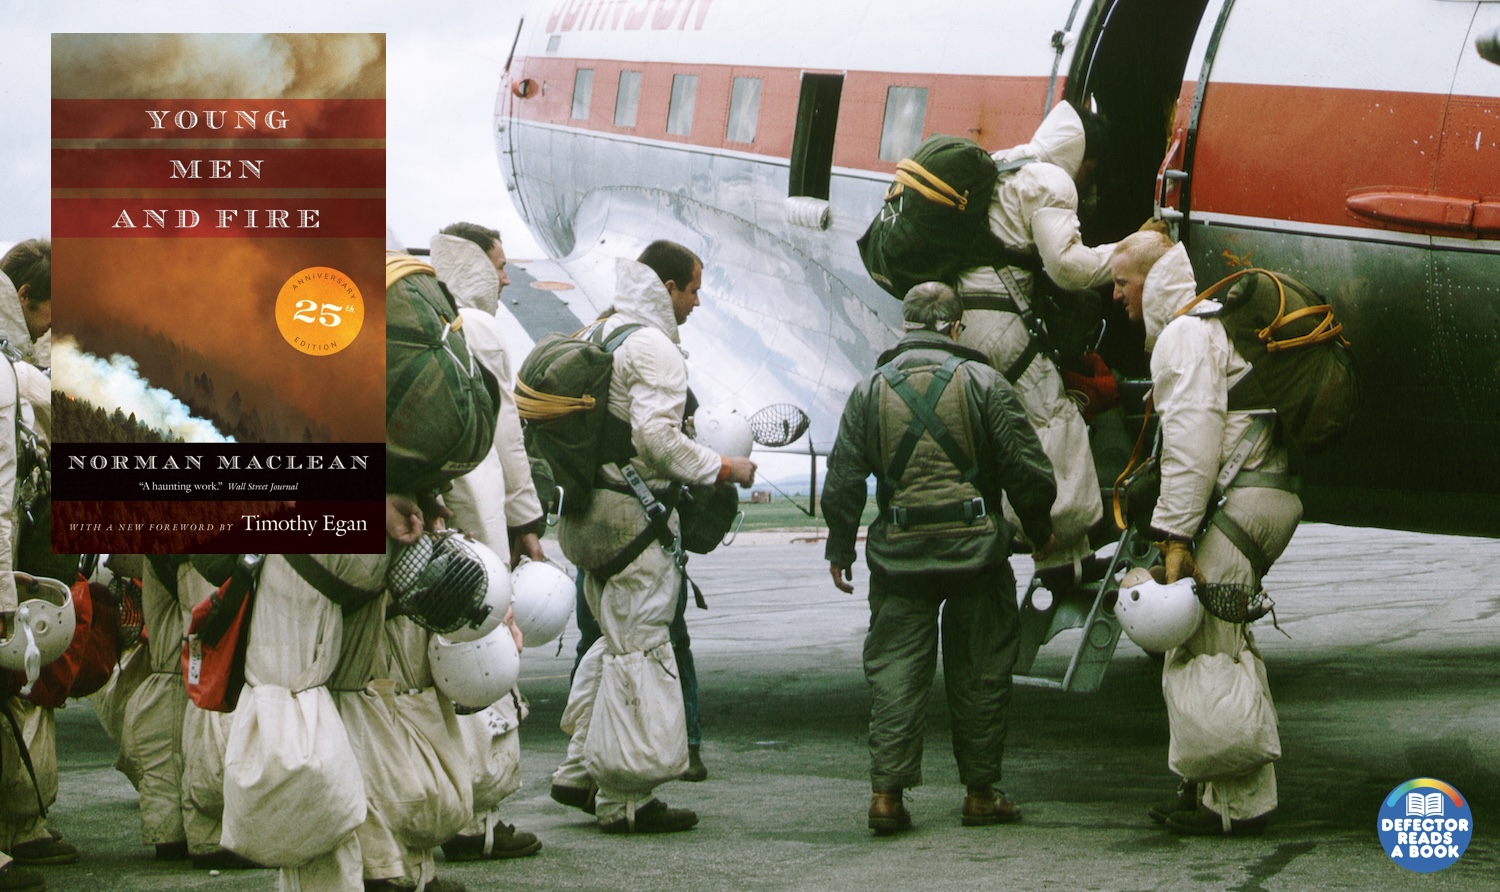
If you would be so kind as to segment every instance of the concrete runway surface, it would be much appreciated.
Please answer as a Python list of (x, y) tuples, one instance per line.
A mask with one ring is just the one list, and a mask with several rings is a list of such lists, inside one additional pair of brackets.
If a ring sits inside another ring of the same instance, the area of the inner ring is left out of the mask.
[[(504, 819), (543, 838), (540, 855), (515, 861), (438, 866), (438, 876), (461, 880), (472, 890), (882, 890), (886, 889), (1143, 890), (1494, 890), (1500, 887), (1500, 584), (1500, 542), (1304, 524), (1267, 581), (1286, 639), (1263, 620), (1256, 627), (1281, 719), (1280, 812), (1262, 838), (1176, 838), (1148, 820), (1144, 809), (1172, 791), (1159, 663), (1123, 638), (1100, 691), (1083, 695), (1019, 687), (1011, 710), (1004, 787), (1026, 812), (1020, 825), (966, 829), (959, 824), (961, 793), (948, 744), (949, 721), (938, 678), (930, 708), (924, 785), (909, 793), (913, 832), (876, 839), (864, 825), (868, 798), (867, 693), (859, 658), (867, 618), (865, 566), (856, 566), (856, 596), (833, 588), (818, 544), (787, 533), (754, 533), (689, 565), (708, 598), (709, 611), (688, 611), (702, 690), (706, 783), (670, 783), (658, 791), (670, 804), (695, 808), (702, 822), (689, 833), (633, 838), (601, 835), (589, 817), (550, 802), (549, 777), (567, 742), (558, 729), (576, 637), (524, 654), (522, 688), (533, 710), (522, 732), (524, 788), (503, 804)], [(78, 864), (43, 869), (53, 890), (273, 889), (274, 871), (210, 875), (186, 866), (155, 863), (141, 840), (134, 791), (113, 766), (115, 751), (85, 702), (58, 712), (61, 792), (52, 823), (84, 852)], [(1379, 802), (1399, 783), (1419, 776), (1444, 780), (1467, 796), (1474, 818), (1473, 842), (1457, 864), (1431, 876), (1410, 873), (1389, 861), (1375, 836)], [(1035, 670), (1060, 674), (1077, 631), (1044, 647)], [(1030, 572), (1028, 560), (1015, 560), (1018, 577)]]

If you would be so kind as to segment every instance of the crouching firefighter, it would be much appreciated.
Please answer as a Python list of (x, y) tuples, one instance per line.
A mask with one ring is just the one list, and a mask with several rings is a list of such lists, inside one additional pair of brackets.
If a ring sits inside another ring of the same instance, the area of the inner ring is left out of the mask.
[(579, 664), (562, 721), (563, 730), (572, 735), (565, 760), (553, 774), (552, 799), (596, 814), (601, 830), (610, 833), (674, 832), (692, 828), (698, 817), (690, 809), (670, 808), (652, 795), (655, 787), (684, 773), (689, 768), (684, 706), (669, 631), (684, 578), (668, 491), (681, 483), (705, 485), (728, 481), (747, 487), (754, 481), (755, 465), (744, 456), (723, 456), (689, 438), (682, 429), (687, 389), (687, 370), (677, 330), (698, 303), (702, 276), (702, 260), (680, 244), (658, 240), (647, 247), (637, 261), (618, 261), (616, 311), (598, 322), (606, 339), (624, 325), (634, 328), (613, 351), (607, 406), (610, 425), (628, 427), (631, 455), (600, 465), (588, 507), (559, 521), (559, 541), (566, 557), (587, 572), (585, 597), (603, 632)]
[(966, 791), (961, 823), (976, 826), (1018, 821), (1022, 811), (999, 790), (1012, 674), (1019, 648), (1016, 583), (1007, 559), (1012, 532), (998, 508), (1006, 495), (1042, 558), (1054, 544), (1050, 511), (1057, 491), (1052, 468), (1012, 386), (986, 362), (985, 355), (957, 343), (963, 328), (963, 304), (950, 286), (932, 282), (913, 287), (903, 301), (906, 336), (880, 358), (877, 370), (852, 392), (844, 411), (821, 499), (829, 530), (826, 554), (835, 586), (850, 594), (857, 531), (871, 473), (876, 475), (878, 512), (868, 531), (866, 555), (870, 570), (870, 626), (862, 656), (872, 698), (869, 737), (872, 794), (868, 826), (881, 835), (909, 828), (912, 820), (902, 802), (902, 790), (920, 784), (926, 703), (936, 667), (940, 627), (946, 693), (953, 718), (953, 750)]
[[(1185, 249), (1158, 232), (1134, 232), (1121, 241), (1112, 258), (1115, 295), (1133, 322), (1144, 322), (1146, 350), (1150, 351), (1154, 399), (1161, 418), (1160, 494), (1151, 516), (1151, 527), (1161, 536), (1166, 583), (1192, 577), (1202, 584), (1259, 589), (1262, 578), (1289, 543), (1303, 513), (1277, 416), (1231, 409), (1230, 388), (1250, 373), (1251, 365), (1235, 345), (1214, 301), (1202, 301), (1189, 311), (1197, 283)], [(1177, 794), (1147, 811), (1174, 833), (1190, 835), (1261, 834), (1279, 802), (1273, 761), (1281, 754), (1276, 717), (1258, 648), (1246, 622), (1228, 622), (1209, 612), (1193, 635), (1167, 654), (1162, 681), (1171, 731), (1169, 767), (1184, 779)]]

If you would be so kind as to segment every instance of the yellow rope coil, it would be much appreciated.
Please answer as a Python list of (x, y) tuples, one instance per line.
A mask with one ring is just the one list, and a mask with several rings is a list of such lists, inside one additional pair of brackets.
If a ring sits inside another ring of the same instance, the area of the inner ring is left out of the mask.
[[(1287, 313), (1285, 285), (1276, 273), (1260, 268), (1248, 268), (1232, 273), (1210, 286), (1173, 314), (1174, 318), (1185, 314), (1200, 302), (1211, 298), (1230, 283), (1244, 276), (1257, 273), (1264, 273), (1274, 282), (1278, 290), (1280, 305), (1277, 315), (1268, 326), (1255, 332), (1268, 352), (1296, 349), (1304, 346), (1324, 343), (1337, 338), (1341, 341), (1342, 323), (1335, 322), (1332, 308), (1330, 304), (1312, 305)], [(1299, 319), (1319, 314), (1323, 316), (1313, 330), (1304, 335), (1279, 340), (1275, 339), (1275, 333), (1288, 324)]]
[(385, 257), (386, 263), (386, 285), (387, 289), (406, 276), (416, 273), (424, 273), (435, 276), (435, 270), (431, 265), (412, 256), (404, 253), (387, 250)]
[(596, 401), (591, 395), (585, 394), (579, 397), (568, 397), (545, 393), (534, 389), (522, 382), (517, 381), (514, 395), (519, 416), (525, 420), (551, 420), (582, 411), (592, 410), (595, 406)]
[(900, 184), (915, 189), (929, 200), (935, 203), (955, 208), (960, 211), (965, 211), (969, 200), (967, 192), (960, 194), (948, 184), (928, 171), (915, 161), (908, 158), (897, 163), (896, 181)]

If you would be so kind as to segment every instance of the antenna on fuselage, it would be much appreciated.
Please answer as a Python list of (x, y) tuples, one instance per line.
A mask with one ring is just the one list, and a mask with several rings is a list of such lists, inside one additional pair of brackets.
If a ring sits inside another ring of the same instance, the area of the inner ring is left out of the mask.
[(522, 16), (518, 24), (516, 32), (508, 55), (503, 70), (503, 74), (508, 74), (520, 37), (526, 17)]

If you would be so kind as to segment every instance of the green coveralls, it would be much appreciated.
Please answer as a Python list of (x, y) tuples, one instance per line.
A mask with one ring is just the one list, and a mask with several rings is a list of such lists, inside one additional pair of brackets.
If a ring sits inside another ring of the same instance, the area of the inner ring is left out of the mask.
[[(1002, 494), (1008, 496), (1031, 541), (1046, 542), (1051, 534), (1050, 510), (1056, 491), (1051, 467), (1013, 389), (978, 354), (933, 331), (915, 331), (881, 357), (925, 404), (946, 434), (938, 437), (879, 370), (853, 391), (845, 407), (821, 499), (829, 530), (826, 558), (832, 562), (851, 566), (869, 476), (876, 473), (879, 514), (868, 530), (866, 554), (871, 574), (871, 623), (862, 658), (872, 697), (869, 738), (872, 790), (887, 791), (919, 785), (927, 700), (935, 670), (941, 629), (946, 694), (953, 717), (953, 749), (962, 782), (972, 786), (997, 784), (1000, 777), (1018, 622), (1015, 582), (1007, 557), (1012, 533), (999, 511)], [(951, 379), (939, 399), (930, 399), (941, 367), (950, 358)]]

